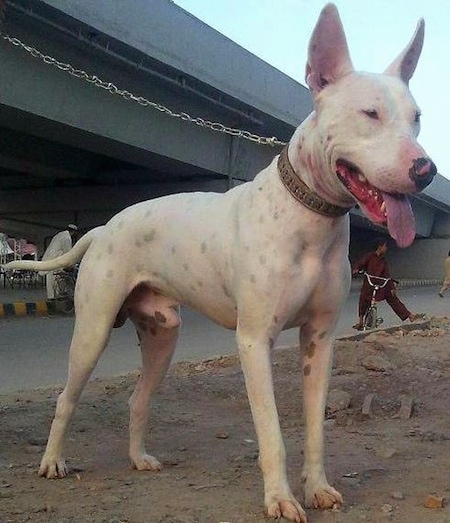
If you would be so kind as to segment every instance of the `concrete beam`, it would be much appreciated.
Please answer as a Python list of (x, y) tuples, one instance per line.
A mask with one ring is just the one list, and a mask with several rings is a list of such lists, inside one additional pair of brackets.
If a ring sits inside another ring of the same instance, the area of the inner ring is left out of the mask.
[(0, 231), (13, 237), (26, 238), (39, 244), (43, 243), (44, 238), (51, 236), (71, 223), (76, 223), (81, 230), (87, 230), (105, 223), (114, 215), (121, 210), (138, 202), (166, 195), (175, 192), (211, 191), (216, 192), (224, 192), (228, 187), (228, 179), (200, 179), (181, 183), (173, 183), (144, 184), (129, 186), (106, 186), (42, 189), (34, 189), (32, 199), (26, 192), (15, 190), (0, 192)]
[(411, 202), (415, 218), (416, 226), (416, 232), (419, 237), (426, 238), (432, 234), (433, 226), (437, 211), (435, 208), (428, 206), (422, 202), (414, 199)]
[[(307, 116), (312, 109), (311, 99), (308, 89), (291, 78), (279, 71), (204, 23), (169, 0), (134, 0), (130, 3), (119, 0), (97, 0), (91, 3), (84, 0), (42, 0), (43, 3), (144, 54), (177, 70), (179, 75), (184, 73), (265, 113), (290, 124), (294, 127)], [(305, 64), (299, 63), (299, 69), (303, 71)]]
[[(238, 148), (234, 146), (237, 139), (225, 134), (211, 131), (141, 106), (110, 95), (103, 90), (42, 63), (4, 41), (0, 41), (0, 60), (2, 64), (2, 73), (0, 77), (0, 104), (37, 116), (45, 127), (46, 121), (61, 124), (70, 131), (74, 129), (91, 137), (101, 138), (139, 150), (147, 151), (226, 176), (237, 169), (238, 177), (243, 176), (242, 165), (246, 173), (255, 173), (270, 162), (277, 151), (268, 146), (263, 146), (239, 140)], [(137, 93), (146, 92), (141, 82), (133, 82)], [(60, 49), (58, 55), (67, 56), (65, 49)], [(59, 137), (64, 144), (65, 136), (63, 132)], [(112, 143), (108, 153), (114, 154)], [(155, 93), (156, 100), (161, 98)], [(133, 79), (129, 78), (125, 85)], [(183, 108), (189, 111), (189, 106)], [(236, 153), (238, 158), (236, 167)]]
[(146, 200), (177, 192), (209, 191), (216, 192), (224, 192), (228, 187), (228, 179), (199, 179), (180, 183), (166, 183), (108, 186), (91, 186), (64, 188), (34, 189), (32, 199), (22, 190), (11, 190), (3, 191), (0, 195), (0, 218), (5, 218), (12, 214), (30, 214), (44, 212), (51, 214), (57, 212), (110, 211), (115, 212), (135, 203)]
[(438, 213), (434, 222), (433, 229), (433, 236), (437, 238), (443, 238), (450, 239), (450, 214), (445, 214), (441, 212)]

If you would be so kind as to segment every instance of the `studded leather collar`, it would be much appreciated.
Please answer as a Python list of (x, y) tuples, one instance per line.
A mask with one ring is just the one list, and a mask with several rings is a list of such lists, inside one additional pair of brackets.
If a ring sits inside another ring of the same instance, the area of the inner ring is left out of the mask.
[(285, 187), (296, 200), (309, 209), (319, 214), (330, 217), (339, 217), (344, 215), (351, 210), (347, 207), (342, 207), (329, 203), (324, 200), (316, 193), (310, 189), (306, 185), (295, 172), (288, 158), (288, 146), (285, 146), (279, 155), (278, 164), (278, 169), (280, 177)]

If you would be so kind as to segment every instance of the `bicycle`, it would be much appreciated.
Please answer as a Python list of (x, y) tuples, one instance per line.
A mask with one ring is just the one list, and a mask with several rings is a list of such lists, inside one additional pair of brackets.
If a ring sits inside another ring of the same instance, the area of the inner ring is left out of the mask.
[(74, 311), (74, 296), (77, 272), (75, 268), (68, 268), (54, 272), (54, 282), (53, 286), (55, 299), (60, 303), (60, 308), (62, 312), (69, 314)]
[[(363, 317), (362, 326), (361, 330), (364, 331), (373, 329), (377, 327), (383, 323), (384, 319), (380, 316), (378, 316), (376, 296), (378, 290), (384, 288), (391, 279), (378, 276), (371, 275), (367, 272), (363, 272), (364, 276), (366, 277), (369, 284), (373, 289), (372, 293), (371, 302), (369, 307)], [(376, 284), (375, 280), (380, 281)]]

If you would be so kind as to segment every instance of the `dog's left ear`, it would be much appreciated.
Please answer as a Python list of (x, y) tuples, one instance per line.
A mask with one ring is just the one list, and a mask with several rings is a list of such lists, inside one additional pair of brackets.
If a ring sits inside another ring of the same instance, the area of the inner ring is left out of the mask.
[(413, 75), (422, 50), (424, 39), (424, 30), (425, 24), (423, 19), (420, 19), (413, 37), (405, 49), (391, 64), (385, 71), (385, 74), (389, 75), (398, 76), (402, 81), (408, 85), (409, 81)]
[(350, 57), (345, 33), (335, 4), (327, 4), (322, 10), (311, 37), (308, 50), (308, 62), (306, 66), (305, 81), (314, 95), (321, 91), (327, 85), (334, 82), (349, 72), (353, 71), (353, 66)]

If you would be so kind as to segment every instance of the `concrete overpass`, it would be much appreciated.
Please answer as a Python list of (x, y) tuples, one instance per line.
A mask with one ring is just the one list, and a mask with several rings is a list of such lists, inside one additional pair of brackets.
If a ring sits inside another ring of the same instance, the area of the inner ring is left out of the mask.
[[(307, 89), (220, 34), (168, 0), (40, 0), (8, 0), (0, 45), (0, 231), (39, 242), (74, 221), (84, 230), (104, 222), (119, 210), (135, 202), (174, 192), (200, 190), (225, 191), (236, 183), (250, 179), (280, 150), (277, 146), (263, 145), (223, 132), (218, 132), (168, 113), (184, 113), (235, 129), (243, 129), (258, 135), (288, 141), (294, 129), (312, 109)], [(439, 175), (431, 187), (413, 201), (419, 238), (448, 238), (450, 234), (450, 182)], [(352, 237), (358, 242), (372, 227), (356, 210), (352, 215)], [(156, 103), (158, 107), (142, 105), (145, 100)], [(134, 102), (127, 91), (139, 99)]]

